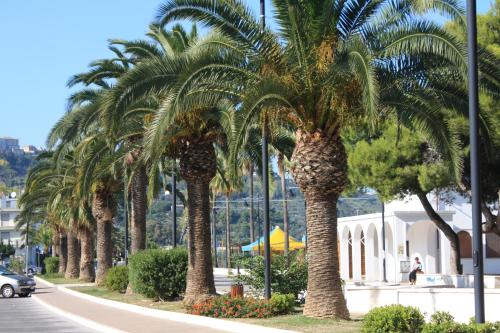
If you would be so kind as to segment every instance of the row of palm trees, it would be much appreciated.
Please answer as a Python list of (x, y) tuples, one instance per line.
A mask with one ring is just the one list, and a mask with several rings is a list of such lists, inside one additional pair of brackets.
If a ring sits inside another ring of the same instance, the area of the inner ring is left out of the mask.
[[(342, 139), (343, 130), (361, 123), (376, 127), (377, 122), (393, 114), (400, 124), (424, 133), (443, 158), (454, 162), (454, 172), (460, 173), (460, 151), (441, 111), (443, 107), (458, 113), (464, 112), (467, 55), (463, 43), (429, 20), (427, 13), (437, 12), (463, 25), (463, 9), (453, 0), (273, 0), (275, 29), (261, 29), (257, 18), (242, 0), (170, 0), (159, 8), (157, 18), (144, 40), (109, 40), (113, 57), (92, 62), (88, 71), (71, 77), (68, 85), (82, 88), (69, 97), (68, 111), (53, 128), (47, 142), (49, 151), (40, 156), (38, 165), (29, 172), (26, 192), (22, 197), (21, 221), (43, 220), (55, 230), (55, 245), (67, 276), (93, 280), (93, 236), (96, 231), (97, 272), (94, 280), (100, 285), (112, 263), (112, 228), (116, 213), (116, 196), (124, 189), (131, 202), (132, 254), (145, 248), (145, 216), (148, 204), (158, 193), (165, 175), (176, 169), (187, 185), (187, 224), (189, 261), (185, 302), (193, 303), (215, 294), (211, 252), (210, 197), (215, 191), (228, 196), (240, 184), (242, 171), (260, 167), (260, 134), (265, 132), (279, 159), (281, 174), (284, 156), (290, 159), (290, 171), (305, 197), (308, 240), (308, 296), (304, 311), (306, 316), (349, 318), (339, 275), (337, 244), (336, 203), (347, 182), (347, 158)], [(482, 89), (498, 93), (499, 68), (495, 59), (482, 52)], [(199, 37), (195, 24), (189, 33), (180, 25), (170, 26), (181, 19), (204, 25), (210, 31)], [(67, 243), (67, 257), (63, 252), (63, 242)]]

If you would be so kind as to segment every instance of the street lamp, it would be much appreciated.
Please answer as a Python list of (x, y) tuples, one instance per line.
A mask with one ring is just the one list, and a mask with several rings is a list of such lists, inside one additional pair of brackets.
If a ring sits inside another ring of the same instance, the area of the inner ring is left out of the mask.
[(472, 222), (473, 236), (473, 255), (474, 277), (475, 313), (475, 318), (477, 323), (484, 323), (485, 319), (484, 298), (484, 283), (483, 279), (484, 275), (483, 266), (482, 217), (480, 207), (479, 155), (478, 106), (478, 84), (477, 43), (476, 0), (467, 0), (467, 27), (468, 69), (469, 115), (470, 145), (471, 181)]
[(176, 202), (176, 186), (177, 180), (176, 182), (175, 163), (175, 159), (174, 161), (174, 166), (172, 172), (172, 193), (173, 197), (172, 202), (172, 219), (173, 223), (172, 230), (172, 240), (173, 247), (174, 249), (177, 245), (177, 237), (176, 233), (177, 229), (177, 223)]
[[(265, 269), (264, 276), (265, 282), (264, 295), (266, 299), (271, 299), (270, 266), (270, 232), (269, 209), (269, 191), (268, 168), (268, 152), (267, 129), (266, 119), (265, 118), (262, 130), (262, 161), (263, 183), (263, 187), (264, 229), (264, 253)], [(260, 0), (260, 19), (261, 31), (263, 34), (265, 27), (265, 0)]]

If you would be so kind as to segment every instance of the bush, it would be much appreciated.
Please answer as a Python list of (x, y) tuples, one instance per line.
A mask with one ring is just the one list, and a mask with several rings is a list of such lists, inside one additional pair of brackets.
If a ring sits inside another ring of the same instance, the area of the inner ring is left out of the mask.
[(148, 297), (158, 300), (173, 299), (179, 296), (185, 291), (187, 270), (188, 266), (188, 255), (185, 249), (178, 248), (173, 250), (152, 249), (141, 251), (131, 257), (129, 261), (129, 277), (132, 288), (134, 291)]
[(105, 280), (105, 285), (107, 289), (113, 291), (117, 291), (123, 293), (126, 291), (129, 281), (128, 275), (128, 271), (129, 271), (127, 266), (117, 266), (110, 269), (107, 273)]
[(59, 265), (59, 258), (57, 257), (46, 257), (45, 259), (44, 257), (45, 270), (46, 274), (54, 274), (58, 273)]
[(476, 324), (473, 317), (468, 324), (460, 324), (454, 321), (454, 317), (450, 314), (446, 312), (438, 311), (432, 315), (430, 323), (426, 324), (423, 329), (422, 333), (493, 333), (500, 332), (500, 322), (492, 323)]
[(454, 322), (454, 318), (450, 313), (443, 311), (438, 311), (433, 314), (432, 314), (430, 322), (432, 324), (439, 324), (452, 323)]
[(276, 293), (271, 295), (270, 303), (272, 310), (274, 314), (285, 314), (289, 313), (293, 311), (295, 307), (295, 301), (296, 297), (292, 294), (280, 294)]
[(24, 274), (25, 266), (25, 264), (24, 259), (20, 258), (15, 258), (11, 260), (9, 266), (9, 270), (18, 274)]
[(286, 295), (274, 294), (271, 300), (257, 299), (249, 297), (241, 298), (243, 297), (231, 298), (227, 296), (214, 297), (200, 303), (187, 306), (187, 312), (191, 314), (220, 318), (267, 318), (275, 315), (286, 314), (292, 311), (294, 307), (294, 299), (293, 295)]
[(424, 325), (425, 324), (424, 317), (418, 309), (413, 307), (407, 307), (400, 305), (388, 305), (390, 306), (377, 307), (371, 310), (363, 319), (363, 332), (376, 333), (414, 333), (421, 332)]
[[(289, 265), (286, 257), (282, 255), (273, 255), (271, 267), (271, 288), (274, 293), (287, 294), (293, 294), (296, 298), (299, 293), (307, 288), (307, 263), (300, 252), (289, 253)], [(248, 271), (248, 275), (240, 275), (235, 277), (235, 281), (248, 285), (259, 294), (262, 294), (264, 290), (264, 258), (261, 256), (245, 258), (240, 260), (240, 265)]]

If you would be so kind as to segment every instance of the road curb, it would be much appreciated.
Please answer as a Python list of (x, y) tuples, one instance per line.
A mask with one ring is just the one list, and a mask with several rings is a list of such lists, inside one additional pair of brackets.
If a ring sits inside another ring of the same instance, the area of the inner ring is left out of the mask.
[(272, 328), (261, 326), (213, 318), (161, 310), (147, 308), (135, 305), (120, 302), (101, 298), (89, 295), (64, 287), (56, 287), (61, 291), (89, 301), (142, 315), (157, 318), (210, 328), (217, 329), (222, 331), (244, 333), (254, 333), (257, 331), (260, 333), (298, 333), (294, 331)]
[(48, 310), (79, 324), (83, 326), (98, 332), (107, 333), (127, 333), (127, 332), (113, 328), (109, 326), (103, 325), (91, 320), (81, 317), (60, 309), (49, 304), (42, 300), (38, 297), (36, 295), (32, 295), (32, 299), (33, 299)]

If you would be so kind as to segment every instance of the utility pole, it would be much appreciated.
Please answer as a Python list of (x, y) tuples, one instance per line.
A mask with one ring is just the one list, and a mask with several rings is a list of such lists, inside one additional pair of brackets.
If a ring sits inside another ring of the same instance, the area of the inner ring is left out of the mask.
[[(265, 117), (262, 132), (262, 160), (263, 182), (264, 226), (264, 252), (265, 270), (264, 275), (265, 281), (264, 296), (267, 300), (271, 298), (270, 263), (271, 258), (270, 247), (270, 232), (269, 209), (269, 195), (268, 162), (268, 148), (267, 125)], [(260, 18), (261, 32), (264, 33), (265, 25), (265, 0), (260, 0)]]
[(469, 109), (470, 149), (471, 177), (472, 220), (473, 238), (473, 255), (474, 277), (475, 315), (475, 319), (477, 323), (484, 323), (485, 319), (484, 298), (484, 284), (482, 228), (482, 216), (480, 206), (480, 186), (479, 144), (478, 115), (478, 74), (477, 51), (477, 33), (476, 0), (467, 0), (467, 21), (468, 75)]
[(25, 271), (26, 277), (28, 274), (28, 269), (29, 251), (29, 221), (27, 221), (26, 228), (26, 247), (25, 245), (26, 250)]
[(174, 159), (174, 166), (172, 170), (172, 219), (173, 223), (172, 228), (172, 243), (174, 249), (177, 245), (177, 223), (176, 202), (176, 176), (175, 165), (176, 161)]
[(124, 214), (125, 234), (125, 238), (124, 247), (125, 245), (124, 257), (125, 263), (128, 264), (128, 250), (129, 246), (128, 242), (129, 238), (128, 217), (128, 194), (127, 177), (125, 177), (124, 184), (124, 199), (123, 203), (124, 207)]

